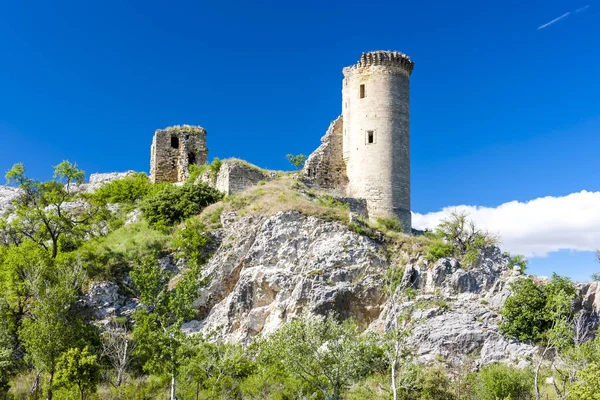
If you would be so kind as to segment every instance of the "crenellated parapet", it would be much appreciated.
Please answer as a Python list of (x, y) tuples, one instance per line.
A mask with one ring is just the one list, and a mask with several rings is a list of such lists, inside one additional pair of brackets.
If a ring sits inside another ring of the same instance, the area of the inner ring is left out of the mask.
[(354, 65), (344, 68), (344, 75), (354, 70), (359, 70), (373, 66), (385, 66), (394, 68), (398, 68), (410, 75), (414, 67), (414, 62), (410, 60), (409, 56), (403, 53), (395, 51), (374, 51), (372, 52), (362, 53), (360, 60)]

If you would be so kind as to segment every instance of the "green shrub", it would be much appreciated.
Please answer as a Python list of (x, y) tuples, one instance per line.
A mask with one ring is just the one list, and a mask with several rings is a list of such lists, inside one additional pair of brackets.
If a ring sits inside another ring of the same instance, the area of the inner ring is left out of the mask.
[(507, 336), (516, 338), (522, 341), (540, 341), (544, 339), (547, 332), (552, 326), (554, 321), (563, 319), (571, 313), (572, 301), (576, 294), (576, 290), (570, 279), (553, 274), (552, 281), (546, 285), (538, 286), (530, 278), (520, 279), (511, 284), (511, 294), (506, 301), (501, 313), (504, 319), (499, 329)]
[(114, 278), (120, 276), (125, 272), (129, 270), (133, 261), (143, 258), (151, 254), (165, 250), (165, 245), (168, 241), (168, 237), (164, 234), (151, 228), (146, 222), (138, 222), (120, 228), (103, 237), (99, 237), (86, 242), (76, 251), (63, 257), (76, 257), (83, 265), (90, 277)]
[(402, 225), (401, 221), (397, 218), (377, 218), (376, 222), (378, 222), (376, 223), (384, 228), (384, 229), (398, 232), (402, 232)]
[(92, 199), (102, 204), (113, 203), (119, 203), (132, 204), (144, 198), (152, 190), (153, 186), (146, 174), (140, 172), (121, 179), (110, 182), (102, 186), (92, 194)]
[(445, 241), (441, 239), (433, 239), (430, 244), (426, 246), (426, 250), (425, 257), (428, 261), (433, 262), (445, 257), (450, 257), (454, 255), (456, 249), (452, 244)]
[(511, 253), (506, 252), (504, 254), (509, 257), (509, 261), (508, 264), (509, 268), (519, 267), (521, 273), (524, 273), (527, 267), (528, 262), (527, 258), (523, 255), (517, 255), (513, 256), (509, 254)]
[(517, 369), (504, 364), (491, 364), (482, 368), (479, 372), (476, 385), (477, 397), (478, 400), (524, 400), (532, 398), (533, 384), (533, 376), (529, 371)]
[(210, 164), (209, 163), (209, 168), (212, 180), (216, 181), (219, 172), (222, 165), (222, 161), (218, 158), (216, 156)]
[(174, 233), (172, 242), (174, 247), (178, 250), (177, 256), (181, 258), (185, 258), (189, 260), (191, 266), (199, 267), (206, 262), (210, 255), (207, 248), (210, 242), (210, 237), (205, 226), (199, 217), (192, 217), (180, 225)]
[(161, 227), (170, 226), (192, 216), (200, 213), (203, 208), (220, 200), (223, 196), (220, 192), (203, 183), (196, 184), (186, 184), (182, 186), (169, 185), (164, 187), (159, 191), (146, 198), (141, 206), (141, 210), (146, 220), (156, 227)]
[(189, 175), (186, 182), (193, 183), (197, 180), (197, 178), (200, 176), (209, 168), (209, 164), (192, 164), (190, 165), (189, 166)]

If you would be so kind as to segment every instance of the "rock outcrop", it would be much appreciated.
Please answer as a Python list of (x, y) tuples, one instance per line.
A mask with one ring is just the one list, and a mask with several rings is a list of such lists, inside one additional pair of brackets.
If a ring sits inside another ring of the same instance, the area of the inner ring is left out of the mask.
[[(518, 269), (509, 268), (508, 258), (498, 248), (492, 247), (482, 251), (475, 266), (467, 271), (455, 259), (445, 258), (433, 263), (427, 262), (417, 249), (411, 254), (391, 254), (392, 250), (386, 240), (374, 240), (356, 233), (343, 224), (303, 215), (296, 212), (280, 212), (268, 217), (238, 217), (232, 213), (222, 215), (223, 228), (218, 236), (217, 249), (205, 268), (205, 274), (211, 281), (202, 290), (195, 304), (204, 318), (184, 324), (187, 334), (210, 333), (226, 341), (248, 344), (257, 336), (272, 333), (289, 320), (306, 312), (337, 315), (342, 318), (352, 317), (363, 327), (382, 333), (390, 329), (394, 316), (400, 311), (410, 309), (415, 323), (409, 341), (421, 362), (432, 362), (442, 357), (453, 364), (468, 360), (476, 365), (499, 361), (509, 361), (516, 365), (527, 365), (537, 350), (534, 346), (505, 338), (498, 330), (501, 319), (499, 312), (510, 293), (509, 283), (524, 277)], [(401, 259), (405, 260), (404, 273), (395, 295), (390, 297), (384, 290), (386, 272), (394, 265), (399, 266)], [(595, 296), (585, 295), (582, 306), (593, 312)], [(593, 284), (585, 288), (586, 293), (597, 289)], [(404, 293), (413, 288), (416, 297)]]

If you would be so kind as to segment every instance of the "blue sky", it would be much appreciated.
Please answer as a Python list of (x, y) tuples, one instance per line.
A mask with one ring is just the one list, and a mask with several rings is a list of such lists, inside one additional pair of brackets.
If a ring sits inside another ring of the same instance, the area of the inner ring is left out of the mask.
[[(0, 169), (8, 170), (14, 162), (24, 162), (31, 175), (47, 179), (53, 166), (65, 158), (76, 162), (89, 173), (123, 170), (148, 170), (150, 142), (155, 129), (177, 124), (197, 124), (207, 128), (210, 157), (239, 157), (267, 168), (288, 169), (285, 153), (311, 153), (330, 123), (341, 111), (341, 68), (356, 62), (363, 51), (382, 49), (405, 51), (416, 63), (411, 80), (412, 208), (423, 216), (449, 206), (464, 205), (494, 208), (511, 201), (526, 202), (545, 196), (563, 197), (580, 191), (599, 192), (600, 72), (600, 2), (551, 0), (487, 2), (318, 1), (289, 2), (121, 1), (89, 2), (58, 1), (1, 2), (0, 11)], [(549, 274), (553, 269), (582, 280), (598, 268), (592, 252), (566, 249), (556, 253), (552, 249), (546, 257), (532, 258), (531, 272)], [(578, 226), (560, 226), (553, 228), (564, 233)], [(553, 219), (552, 210), (543, 210), (542, 217)], [(594, 228), (598, 223), (584, 239), (597, 238)]]

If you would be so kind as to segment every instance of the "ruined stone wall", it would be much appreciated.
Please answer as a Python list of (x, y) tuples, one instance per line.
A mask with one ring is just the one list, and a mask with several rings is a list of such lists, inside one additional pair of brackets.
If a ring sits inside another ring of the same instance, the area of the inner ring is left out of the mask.
[(208, 150), (206, 146), (206, 130), (198, 126), (183, 125), (179, 126), (169, 127), (163, 130), (156, 130), (153, 139), (151, 150), (150, 174), (152, 183), (163, 182), (183, 182), (188, 177), (190, 164), (206, 164), (208, 156)]
[(398, 217), (401, 221), (405, 232), (410, 232), (411, 226), (410, 201), (410, 172), (409, 79), (414, 63), (403, 53), (378, 51), (364, 54), (358, 63), (343, 70), (344, 75), (342, 92), (343, 124), (343, 158), (346, 163), (348, 180), (347, 195), (353, 197), (367, 199), (369, 217), (374, 218)]
[(255, 185), (260, 181), (268, 180), (272, 179), (276, 176), (276, 172), (264, 170), (258, 167), (244, 161), (233, 158), (224, 160), (223, 161), (216, 177), (211, 176), (211, 172), (207, 170), (199, 179), (225, 194), (235, 194)]
[(348, 182), (348, 178), (346, 174), (346, 165), (342, 156), (343, 150), (342, 146), (343, 132), (343, 118), (340, 116), (331, 123), (326, 133), (321, 140), (321, 144), (308, 158), (303, 169), (303, 173), (304, 181), (308, 184), (316, 186), (321, 188), (345, 192)]

